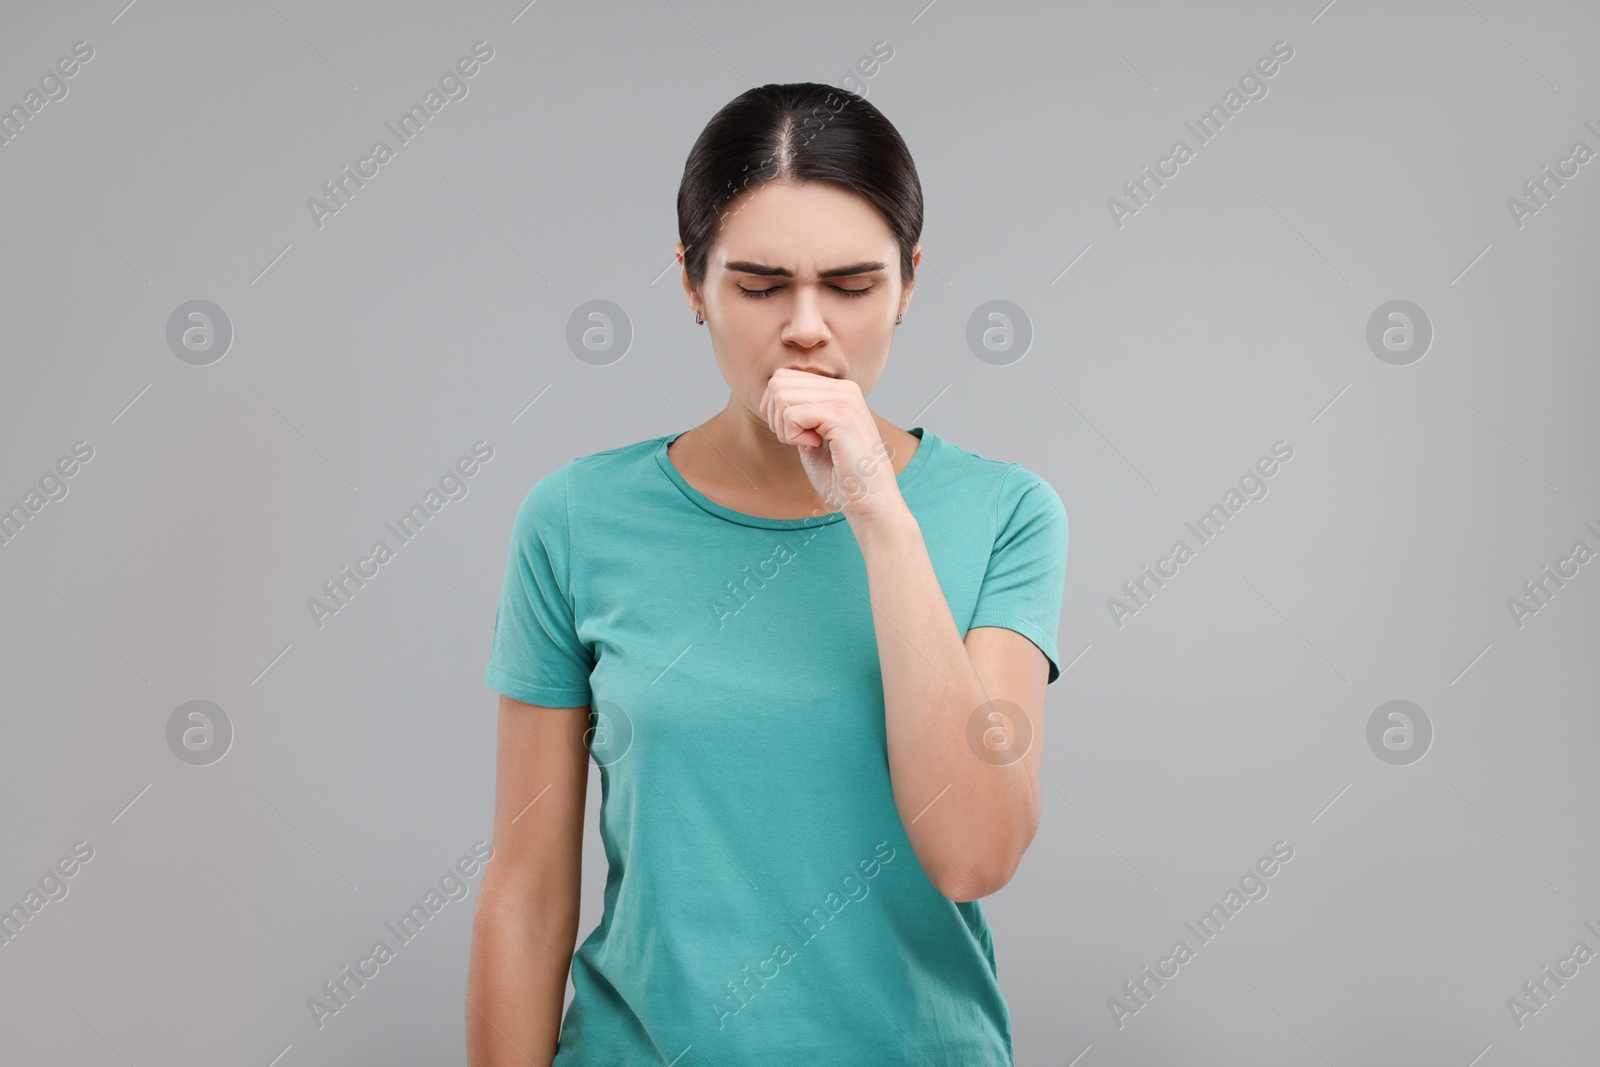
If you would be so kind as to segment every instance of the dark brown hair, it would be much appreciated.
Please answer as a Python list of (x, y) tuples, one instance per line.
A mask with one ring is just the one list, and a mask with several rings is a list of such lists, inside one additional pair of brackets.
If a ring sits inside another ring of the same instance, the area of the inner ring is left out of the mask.
[(697, 288), (704, 282), (708, 252), (720, 232), (721, 223), (740, 195), (772, 182), (830, 182), (861, 195), (879, 212), (900, 246), (902, 283), (913, 279), (912, 254), (923, 224), (923, 201), (919, 178), (907, 146), (896, 129), (874, 105), (855, 93), (816, 82), (769, 84), (748, 90), (729, 102), (712, 117), (689, 151), (677, 199), (679, 238), (685, 245), (684, 261), (690, 283)]

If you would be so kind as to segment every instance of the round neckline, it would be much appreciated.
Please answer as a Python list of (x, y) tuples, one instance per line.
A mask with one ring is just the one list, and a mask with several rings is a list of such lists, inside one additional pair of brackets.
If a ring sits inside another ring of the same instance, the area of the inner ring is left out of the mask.
[[(655, 453), (657, 463), (668, 479), (695, 505), (712, 516), (741, 525), (767, 529), (791, 530), (829, 525), (846, 518), (842, 510), (821, 515), (798, 518), (777, 518), (752, 515), (718, 504), (688, 482), (668, 456), (668, 446), (689, 430), (659, 438)], [(903, 490), (926, 462), (929, 453), (939, 440), (936, 434), (929, 433), (918, 425), (907, 430), (921, 441), (908, 464), (897, 475), (897, 482)]]

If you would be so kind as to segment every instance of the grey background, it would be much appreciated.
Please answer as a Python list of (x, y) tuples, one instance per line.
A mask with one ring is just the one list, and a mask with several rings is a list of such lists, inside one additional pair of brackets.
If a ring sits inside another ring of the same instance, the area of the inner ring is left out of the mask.
[[(1600, 963), (1591, 962), (1519, 1029), (1505, 1002), (1600, 924), (1594, 659), (1600, 564), (1590, 563), (1519, 629), (1506, 601), (1581, 539), (1597, 549), (1595, 270), (1600, 161), (1589, 164), (1519, 229), (1505, 203), (1600, 123), (1600, 10), (1577, 2), (1114, 4), (570, 4), (111, 3), (4, 6), (0, 100), (8, 108), (82, 38), (96, 54), (0, 154), (5, 212), (0, 504), (8, 508), (78, 439), (95, 455), (0, 554), (4, 824), (0, 903), (9, 908), (79, 839), (96, 853), (0, 954), (6, 1061), (96, 1065), (461, 1063), (471, 907), (480, 877), (319, 1031), (305, 1003), (491, 830), (496, 697), (481, 681), (513, 514), (530, 485), (571, 457), (696, 425), (728, 395), (670, 266), (675, 194), (687, 148), (714, 110), (753, 83), (843, 80), (880, 39), (895, 53), (863, 86), (909, 141), (929, 204), (918, 290), (871, 406), (890, 420), (1041, 472), (1064, 497), (1073, 526), (1059, 648), (1071, 667), (1050, 691), (1041, 828), (1014, 882), (986, 900), (1021, 1064), (1579, 1064), (1600, 1042)], [(481, 438), (495, 458), (321, 630), (305, 604)], [(480, 38), (495, 57), (320, 230), (305, 204)], [(1106, 604), (1280, 439), (1295, 456), (1134, 618), (1117, 627)], [(1119, 1029), (1107, 1004), (1280, 839), (1295, 854), (1224, 930)], [(1295, 56), (1120, 229), (1105, 206), (1280, 39)], [(1374, 708), (1403, 697), (1425, 710), (1435, 733), (1427, 757), (1404, 767), (1380, 761), (1365, 739)], [(623, 359), (594, 367), (566, 347), (567, 316), (594, 298), (617, 302), (635, 333)], [(966, 347), (968, 316), (993, 298), (1022, 306), (1035, 334), (1025, 358), (995, 367)], [(235, 331), (224, 359), (193, 367), (166, 346), (168, 316), (194, 298), (219, 304)], [(1366, 345), (1368, 316), (1394, 298), (1423, 307), (1435, 336), (1422, 360), (1393, 367)], [(169, 716), (195, 698), (219, 704), (235, 733), (223, 760), (192, 767), (167, 747)], [(598, 775), (592, 775), (581, 938), (599, 921)]]

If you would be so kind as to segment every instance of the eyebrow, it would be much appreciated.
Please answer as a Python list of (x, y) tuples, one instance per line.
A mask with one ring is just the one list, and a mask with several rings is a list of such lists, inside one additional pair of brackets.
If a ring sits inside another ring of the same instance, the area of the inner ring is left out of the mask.
[[(749, 261), (733, 261), (725, 263), (725, 271), (764, 276), (771, 276), (793, 278), (793, 273), (786, 268)], [(887, 270), (887, 263), (864, 261), (820, 271), (817, 276), (824, 279)]]

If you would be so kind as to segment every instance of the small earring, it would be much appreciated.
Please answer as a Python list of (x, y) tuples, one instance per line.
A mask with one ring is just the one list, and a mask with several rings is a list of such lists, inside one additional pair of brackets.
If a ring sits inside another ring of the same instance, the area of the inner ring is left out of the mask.
[(695, 316), (695, 320), (697, 324), (704, 324), (705, 320), (701, 316), (700, 312), (696, 310)]
[(900, 324), (903, 318), (903, 312), (902, 314), (897, 315), (896, 324)]

